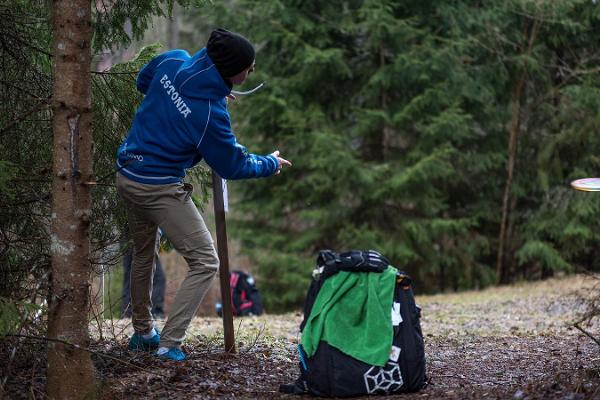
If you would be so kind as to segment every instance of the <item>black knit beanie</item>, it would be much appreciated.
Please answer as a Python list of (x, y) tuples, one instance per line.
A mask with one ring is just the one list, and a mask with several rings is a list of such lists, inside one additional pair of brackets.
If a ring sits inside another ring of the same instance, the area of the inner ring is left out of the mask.
[(255, 58), (255, 51), (253, 45), (244, 37), (236, 33), (220, 28), (213, 31), (210, 36), (207, 43), (207, 53), (214, 63), (222, 77), (229, 78), (238, 74), (250, 66)]

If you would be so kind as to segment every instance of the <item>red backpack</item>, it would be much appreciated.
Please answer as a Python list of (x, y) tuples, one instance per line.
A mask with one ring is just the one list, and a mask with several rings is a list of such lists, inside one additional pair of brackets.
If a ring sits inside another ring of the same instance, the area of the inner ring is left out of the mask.
[(230, 272), (230, 286), (232, 302), (232, 307), (233, 315), (238, 316), (257, 315), (261, 315), (264, 311), (260, 294), (256, 287), (254, 278), (248, 273), (237, 270)]

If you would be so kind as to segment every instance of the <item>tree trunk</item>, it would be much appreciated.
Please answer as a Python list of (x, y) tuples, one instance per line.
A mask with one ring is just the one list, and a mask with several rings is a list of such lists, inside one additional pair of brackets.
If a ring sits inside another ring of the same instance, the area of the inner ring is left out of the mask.
[(511, 199), (512, 184), (514, 175), (514, 170), (517, 152), (518, 135), (520, 128), (521, 99), (525, 82), (525, 78), (521, 77), (517, 83), (513, 96), (512, 105), (512, 113), (511, 124), (508, 147), (507, 174), (503, 197), (502, 210), (497, 259), (496, 277), (499, 284), (508, 283), (509, 279), (509, 274), (507, 270), (506, 256), (507, 244), (510, 240), (508, 233), (509, 220), (511, 216), (512, 207), (510, 207)]
[[(522, 71), (515, 87), (512, 98), (512, 113), (508, 147), (507, 174), (503, 197), (502, 209), (497, 258), (496, 275), (497, 283), (502, 284), (510, 282), (510, 271), (509, 262), (507, 262), (507, 251), (511, 242), (512, 229), (509, 229), (509, 223), (514, 206), (510, 206), (517, 203), (511, 199), (512, 187), (517, 156), (518, 139), (521, 122), (521, 103), (524, 96), (525, 85), (527, 80), (527, 69)], [(528, 56), (531, 56), (534, 44), (542, 22), (540, 19), (535, 19), (528, 35), (528, 45), (526, 51)]]
[(167, 40), (168, 48), (171, 49), (177, 48), (179, 45), (179, 31), (180, 27), (179, 6), (176, 2), (173, 5), (171, 17), (167, 22)]
[(89, 352), (81, 349), (89, 346), (88, 317), (90, 303), (89, 296), (90, 263), (89, 256), (89, 228), (91, 208), (91, 198), (90, 187), (84, 183), (93, 180), (91, 165), (91, 100), (90, 96), (91, 30), (91, 6), (89, 0), (55, 0), (53, 6), (53, 133), (53, 160), (52, 240), (51, 249), (52, 265), (51, 288), (48, 302), (49, 306), (48, 337), (66, 342), (71, 345), (50, 342), (48, 348), (47, 392), (50, 399), (78, 399), (94, 397), (95, 382), (94, 369)]
[[(380, 162), (384, 161), (385, 154), (384, 149), (385, 144), (386, 124), (384, 123), (381, 128), (370, 132), (368, 137), (365, 138), (365, 142), (363, 150), (363, 156), (366, 161), (376, 161)], [(387, 112), (387, 94), (384, 89), (381, 89), (380, 94), (379, 108)], [(385, 51), (382, 45), (378, 52), (379, 60), (379, 67), (384, 68), (386, 64), (385, 57)]]

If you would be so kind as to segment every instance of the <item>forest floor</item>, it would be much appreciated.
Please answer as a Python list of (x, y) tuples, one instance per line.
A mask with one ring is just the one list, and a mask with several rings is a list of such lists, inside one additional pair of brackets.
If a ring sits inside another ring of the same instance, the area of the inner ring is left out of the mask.
[[(422, 324), (425, 340), (429, 386), (417, 393), (391, 396), (387, 398), (408, 399), (600, 399), (600, 346), (572, 325), (579, 311), (583, 310), (582, 298), (588, 297), (593, 287), (598, 291), (598, 277), (572, 276), (479, 291), (416, 297), (423, 311)], [(163, 362), (148, 354), (126, 351), (127, 338), (131, 333), (130, 321), (116, 320), (103, 322), (102, 337), (91, 347), (101, 385), (102, 399), (146, 399), (299, 398), (278, 393), (279, 384), (295, 381), (298, 371), (296, 345), (300, 339), (298, 327), (302, 317), (299, 312), (282, 315), (268, 315), (235, 319), (237, 354), (223, 353), (222, 324), (219, 318), (195, 318), (183, 348), (189, 358), (183, 363)], [(28, 398), (43, 397), (44, 369), (42, 350), (34, 359), (16, 357), (3, 391), (7, 398)], [(596, 320), (582, 327), (596, 337), (600, 337), (600, 321)]]

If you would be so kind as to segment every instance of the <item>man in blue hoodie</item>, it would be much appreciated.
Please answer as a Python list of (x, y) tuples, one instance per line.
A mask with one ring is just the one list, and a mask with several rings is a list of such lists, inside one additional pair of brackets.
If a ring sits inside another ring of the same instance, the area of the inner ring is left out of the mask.
[[(181, 347), (187, 328), (218, 269), (219, 262), (211, 236), (201, 216), (191, 200), (191, 189), (182, 182), (186, 169), (193, 167), (202, 159), (224, 179), (236, 179), (268, 177), (279, 173), (283, 165), (291, 166), (290, 162), (279, 156), (279, 151), (263, 156), (250, 153), (238, 143), (231, 127), (226, 98), (230, 96), (233, 85), (240, 85), (254, 69), (255, 52), (251, 43), (241, 35), (218, 28), (211, 33), (207, 46), (192, 56), (183, 50), (168, 51), (152, 59), (140, 72), (137, 78), (137, 89), (146, 96), (137, 111), (127, 137), (117, 151), (117, 190), (126, 203), (130, 232), (135, 246), (135, 257), (131, 274), (132, 321), (135, 332), (129, 342), (129, 349), (148, 350), (158, 348), (156, 354), (160, 357), (178, 361), (186, 359)], [(182, 283), (169, 310), (167, 321), (161, 334), (155, 329), (152, 314), (151, 294), (157, 233), (159, 226), (189, 265), (188, 275)]]

